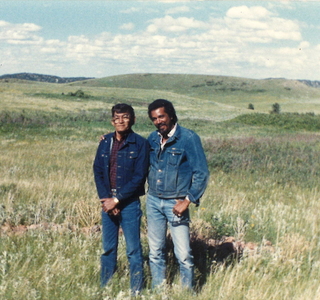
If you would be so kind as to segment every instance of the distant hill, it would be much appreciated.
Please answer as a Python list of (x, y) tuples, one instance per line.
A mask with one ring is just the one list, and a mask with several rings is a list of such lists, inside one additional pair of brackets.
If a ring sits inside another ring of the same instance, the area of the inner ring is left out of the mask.
[[(120, 101), (124, 99), (130, 99), (131, 103), (135, 104), (137, 99), (142, 103), (140, 99), (144, 99), (148, 102), (155, 99), (155, 97), (168, 99), (177, 103), (192, 101), (193, 105), (197, 103), (207, 111), (211, 108), (217, 108), (217, 111), (214, 110), (215, 119), (218, 119), (217, 113), (223, 104), (225, 110), (230, 108), (242, 110), (248, 108), (250, 103), (253, 106), (255, 111), (268, 112), (274, 103), (278, 103), (281, 107), (281, 111), (286, 112), (309, 112), (320, 113), (319, 98), (320, 100), (320, 88), (312, 87), (299, 80), (292, 80), (281, 78), (255, 79), (226, 76), (185, 74), (136, 73), (134, 74), (127, 74), (87, 80), (81, 82), (81, 90), (105, 88), (108, 95)], [(67, 84), (77, 89), (79, 84), (75, 82)], [(127, 93), (131, 96), (121, 97), (119, 93)], [(188, 110), (187, 115), (190, 116), (190, 110)], [(216, 107), (219, 103), (220, 108)]]
[(193, 94), (196, 89), (198, 95), (200, 91), (207, 91), (209, 87), (212, 90), (224, 92), (229, 91), (233, 92), (237, 91), (250, 92), (264, 92), (269, 89), (275, 87), (274, 84), (283, 89), (289, 90), (294, 89), (300, 86), (300, 88), (306, 87), (320, 88), (320, 81), (302, 80), (293, 80), (282, 78), (277, 78), (255, 79), (227, 76), (207, 75), (181, 74), (142, 73), (138, 74), (128, 74), (98, 78), (84, 83), (89, 86), (106, 87), (131, 88), (170, 90), (176, 92), (182, 92), (184, 95), (187, 91)]
[(16, 79), (34, 81), (42, 82), (57, 83), (68, 83), (77, 81), (81, 81), (91, 79), (95, 79), (92, 77), (60, 77), (56, 76), (39, 74), (33, 73), (17, 73), (15, 74), (7, 74), (0, 76), (0, 80), (3, 79)]
[[(95, 79), (97, 78), (91, 77), (60, 77), (51, 75), (47, 75), (34, 73), (27, 73), (23, 73), (7, 74), (0, 76), (0, 80), (3, 79), (15, 79), (35, 81), (41, 82), (58, 83), (68, 83), (86, 80)], [(171, 74), (151, 74), (147, 73), (145, 74), (134, 74), (113, 76), (97, 79), (96, 83), (104, 85), (105, 83), (109, 81), (109, 85), (108, 83), (107, 86), (115, 86), (118, 84), (110, 84), (110, 82), (116, 82), (120, 79), (121, 82), (124, 77), (128, 79), (132, 83), (128, 85), (136, 84), (136, 80), (132, 80), (138, 77), (139, 82), (143, 78), (156, 76), (158, 78), (171, 76), (175, 76)], [(197, 78), (204, 77), (206, 81), (205, 85), (210, 85), (210, 78), (222, 79), (229, 78), (225, 76), (193, 75), (177, 75), (182, 78), (190, 77), (194, 78), (199, 77)], [(295, 80), (311, 87), (320, 88), (320, 81), (304, 80)], [(263, 80), (280, 80), (278, 79), (287, 80), (284, 78), (267, 78)], [(200, 87), (195, 85), (194, 87)], [(123, 87), (122, 83), (120, 86)], [(202, 82), (200, 86), (204, 83)]]
[(320, 88), (320, 81), (316, 81), (304, 80), (298, 80), (301, 82), (311, 87)]
[[(229, 96), (233, 98), (236, 94), (242, 97), (248, 99), (252, 98), (256, 99), (258, 95), (267, 95), (278, 98), (282, 98), (295, 97), (299, 96), (303, 97), (307, 94), (311, 96), (316, 95), (315, 98), (318, 98), (320, 90), (313, 87), (320, 87), (320, 82), (316, 82), (297, 80), (290, 80), (282, 78), (253, 79), (237, 77), (209, 75), (179, 74), (163, 74), (142, 73), (138, 74), (127, 74), (94, 79), (83, 82), (82, 86), (95, 87), (122, 88), (155, 90), (168, 91), (189, 96), (215, 100), (221, 97), (220, 101), (225, 102)], [(70, 85), (76, 85), (76, 83), (70, 83)]]
[[(66, 78), (65, 84), (58, 84), (60, 77), (36, 74), (21, 73), (0, 77), (0, 88), (2, 103), (6, 99), (5, 104), (10, 107), (13, 91), (22, 91), (24, 98), (23, 102), (30, 98), (29, 105), (39, 108), (38, 103), (35, 99), (49, 99), (52, 103), (52, 109), (55, 110), (56, 102), (68, 100), (82, 102), (102, 102), (106, 105), (125, 102), (132, 105), (145, 116), (145, 109), (152, 100), (160, 98), (167, 99), (173, 102), (179, 111), (180, 118), (199, 118), (199, 114), (203, 114), (203, 119), (208, 119), (218, 121), (230, 119), (238, 115), (250, 112), (269, 113), (275, 103), (279, 104), (282, 112), (291, 112), (320, 114), (320, 88), (316, 88), (316, 82), (310, 81), (293, 80), (282, 78), (255, 79), (227, 76), (159, 73), (133, 73), (94, 79), (81, 77), (75, 78)], [(86, 97), (68, 97), (81, 91)]]

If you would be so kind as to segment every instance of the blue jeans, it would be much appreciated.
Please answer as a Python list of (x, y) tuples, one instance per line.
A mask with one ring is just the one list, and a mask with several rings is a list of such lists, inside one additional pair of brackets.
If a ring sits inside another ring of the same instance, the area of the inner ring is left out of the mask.
[(150, 261), (150, 268), (152, 276), (152, 287), (154, 288), (164, 283), (165, 282), (166, 264), (166, 243), (167, 223), (169, 226), (174, 246), (174, 252), (179, 264), (180, 270), (181, 282), (183, 286), (190, 289), (193, 287), (194, 275), (194, 264), (190, 246), (189, 221), (190, 223), (189, 210), (186, 210), (180, 218), (175, 215), (172, 210), (176, 203), (176, 199), (162, 199), (148, 194), (147, 199), (147, 205), (148, 237), (150, 251), (149, 255)]
[(140, 239), (140, 228), (142, 212), (139, 199), (135, 199), (124, 205), (120, 203), (119, 207), (121, 210), (121, 216), (111, 216), (103, 211), (102, 212), (102, 240), (104, 252), (101, 256), (101, 286), (105, 286), (115, 272), (117, 267), (117, 256), (118, 240), (119, 226), (121, 226), (123, 231), (126, 243), (126, 254), (129, 262), (130, 270), (130, 285), (132, 293), (141, 291), (143, 284), (143, 260), (142, 249)]

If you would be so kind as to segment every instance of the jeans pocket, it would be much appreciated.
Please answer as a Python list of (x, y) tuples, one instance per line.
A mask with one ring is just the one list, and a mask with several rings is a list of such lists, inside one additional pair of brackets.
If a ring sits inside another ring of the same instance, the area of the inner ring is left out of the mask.
[(173, 226), (186, 225), (190, 222), (189, 218), (187, 214), (183, 214), (182, 216), (178, 216), (174, 214), (173, 215), (171, 222), (172, 227)]

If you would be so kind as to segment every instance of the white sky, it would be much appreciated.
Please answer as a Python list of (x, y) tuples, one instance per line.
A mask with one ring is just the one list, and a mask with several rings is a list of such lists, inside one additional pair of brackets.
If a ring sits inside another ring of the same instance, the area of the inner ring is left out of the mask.
[(290, 79), (301, 79), (320, 80), (320, 1), (155, 1), (32, 1), (0, 1), (0, 75), (24, 72), (28, 72), (69, 77), (83, 76), (88, 77), (98, 77), (134, 73), (172, 73), (222, 75), (255, 78), (282, 77)]

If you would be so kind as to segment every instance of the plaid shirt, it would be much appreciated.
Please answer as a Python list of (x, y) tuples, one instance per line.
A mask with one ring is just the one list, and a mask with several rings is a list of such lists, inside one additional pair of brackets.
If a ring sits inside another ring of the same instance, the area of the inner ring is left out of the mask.
[(125, 137), (119, 141), (114, 136), (113, 138), (113, 142), (110, 159), (110, 184), (112, 189), (116, 189), (117, 187), (117, 181), (116, 183), (117, 175), (117, 160), (118, 152), (123, 145), (126, 139), (126, 137)]

